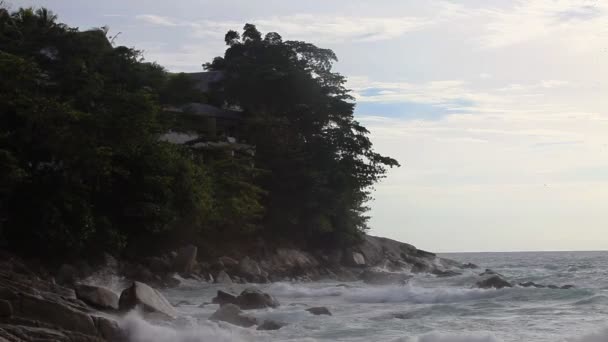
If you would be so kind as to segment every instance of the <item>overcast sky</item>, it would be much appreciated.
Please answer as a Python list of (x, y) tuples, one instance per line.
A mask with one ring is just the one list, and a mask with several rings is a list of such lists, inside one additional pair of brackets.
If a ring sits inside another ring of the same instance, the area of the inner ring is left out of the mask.
[(371, 130), (376, 149), (399, 160), (403, 165), (377, 186), (372, 207), (371, 233), (398, 239), (431, 251), (608, 250), (608, 70), (608, 0), (470, 0), (454, 1), (386, 0), (240, 1), (164, 0), (64, 0), (30, 1), (8, 0), (13, 6), (44, 5), (55, 11), (63, 22), (83, 29), (108, 25), (112, 34), (121, 32), (116, 43), (143, 49), (148, 60), (160, 63), (172, 71), (201, 71), (201, 64), (224, 52), (223, 35), (229, 28), (238, 30), (247, 22), (256, 24), (262, 32), (277, 31), (286, 39), (305, 40), (335, 51), (340, 59), (335, 69), (347, 76), (358, 102), (356, 116)]

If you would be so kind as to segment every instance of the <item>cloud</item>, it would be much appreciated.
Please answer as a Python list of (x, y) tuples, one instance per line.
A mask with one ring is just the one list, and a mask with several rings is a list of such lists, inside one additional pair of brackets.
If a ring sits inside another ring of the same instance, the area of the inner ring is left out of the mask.
[(558, 41), (566, 40), (574, 42), (584, 36), (586, 40), (599, 38), (606, 32), (605, 19), (608, 9), (608, 3), (602, 1), (582, 0), (518, 0), (508, 9), (485, 9), (472, 12), (472, 16), (484, 17), (487, 23), (485, 32), (481, 36), (479, 40), (483, 47), (490, 48), (501, 48), (524, 43), (550, 36), (556, 37)]
[(135, 19), (140, 20), (153, 25), (164, 26), (169, 26), (171, 27), (180, 25), (177, 22), (173, 21), (173, 19), (166, 17), (156, 15), (148, 14), (144, 14), (140, 15), (137, 15)]

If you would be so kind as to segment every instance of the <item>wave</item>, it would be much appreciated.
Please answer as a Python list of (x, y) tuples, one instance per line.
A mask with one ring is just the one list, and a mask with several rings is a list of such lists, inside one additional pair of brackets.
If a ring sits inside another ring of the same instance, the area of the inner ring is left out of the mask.
[(582, 299), (574, 303), (574, 305), (587, 305), (600, 304), (604, 304), (608, 303), (608, 296), (602, 295), (595, 295), (584, 299)]
[(288, 283), (281, 282), (272, 284), (268, 289), (268, 290), (272, 295), (277, 296), (300, 298), (335, 296), (342, 296), (347, 290), (347, 288), (333, 285), (331, 286), (321, 287), (317, 288), (313, 287), (297, 285)]
[(409, 285), (405, 286), (393, 286), (355, 289), (351, 292), (345, 295), (345, 299), (351, 302), (360, 303), (399, 303), (404, 302), (418, 304), (426, 304), (449, 303), (495, 298), (504, 294), (508, 290), (448, 288), (443, 287), (437, 288), (425, 288)]
[[(394, 342), (502, 342), (491, 334), (476, 333), (466, 334), (445, 334), (436, 332), (432, 332), (427, 334), (415, 337), (404, 337), (391, 341)], [(587, 342), (596, 342), (594, 341), (584, 341)]]
[(167, 326), (154, 325), (144, 320), (137, 312), (133, 311), (128, 314), (121, 320), (120, 325), (127, 335), (130, 342), (235, 342), (241, 342), (254, 341), (255, 337), (254, 332), (227, 324), (219, 324), (211, 322), (200, 322), (200, 325), (180, 328), (179, 329)]

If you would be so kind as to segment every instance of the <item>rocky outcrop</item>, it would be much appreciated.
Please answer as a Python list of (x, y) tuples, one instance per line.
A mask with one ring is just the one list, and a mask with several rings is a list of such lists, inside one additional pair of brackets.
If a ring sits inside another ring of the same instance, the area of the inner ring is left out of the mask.
[(313, 308), (306, 309), (306, 311), (314, 315), (327, 315), (331, 316), (332, 315), (330, 311), (325, 307), (311, 307)]
[(119, 301), (119, 308), (123, 311), (128, 311), (140, 305), (145, 311), (159, 313), (171, 318), (177, 318), (177, 313), (175, 309), (160, 292), (143, 283), (135, 281), (131, 286), (122, 292)]
[(211, 315), (209, 319), (213, 321), (222, 321), (230, 323), (238, 326), (245, 327), (250, 327), (259, 323), (256, 318), (244, 314), (239, 307), (233, 304), (229, 304), (222, 306), (215, 312)]
[(509, 288), (514, 286), (513, 285), (501, 277), (497, 275), (495, 275), (476, 283), (477, 287), (485, 289), (494, 288), (499, 289), (507, 287)]
[(77, 298), (90, 305), (97, 308), (102, 309), (119, 310), (119, 298), (117, 294), (110, 290), (106, 288), (92, 285), (78, 284), (75, 288)]
[(245, 310), (267, 308), (267, 307), (274, 308), (279, 306), (279, 302), (274, 298), (270, 295), (259, 290), (255, 288), (248, 288), (241, 292), (241, 293), (236, 299), (235, 304), (241, 309)]
[(240, 261), (238, 265), (239, 275), (243, 277), (247, 280), (251, 282), (259, 282), (262, 275), (262, 271), (258, 263), (250, 258), (246, 257)]

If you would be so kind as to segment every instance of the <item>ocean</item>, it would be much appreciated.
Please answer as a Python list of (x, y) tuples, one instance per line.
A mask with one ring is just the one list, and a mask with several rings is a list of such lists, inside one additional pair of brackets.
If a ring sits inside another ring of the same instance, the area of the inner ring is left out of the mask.
[[(276, 297), (282, 305), (276, 309), (254, 310), (247, 312), (260, 319), (271, 319), (289, 323), (278, 331), (262, 331), (236, 327), (226, 323), (213, 323), (206, 319), (217, 309), (217, 305), (209, 304), (199, 307), (203, 303), (210, 302), (218, 289), (240, 291), (245, 285), (222, 286), (185, 280), (181, 286), (163, 292), (173, 304), (184, 300), (187, 304), (178, 306), (180, 317), (177, 324), (170, 325), (160, 322), (153, 324), (144, 321), (135, 313), (128, 314), (122, 322), (134, 342), (299, 341), (487, 342), (512, 342), (516, 341), (537, 342), (608, 342), (608, 252), (524, 252), (520, 253), (477, 253), (445, 254), (440, 256), (479, 265), (480, 269), (467, 270), (460, 276), (441, 278), (426, 274), (417, 274), (406, 286), (372, 286), (361, 283), (314, 282), (310, 283), (276, 283), (256, 286)], [(498, 272), (513, 283), (531, 282), (548, 285), (575, 285), (573, 289), (528, 288), (518, 287), (502, 289), (478, 289), (473, 286), (486, 267)], [(304, 310), (313, 306), (326, 306), (332, 312), (332, 316), (314, 316)]]

